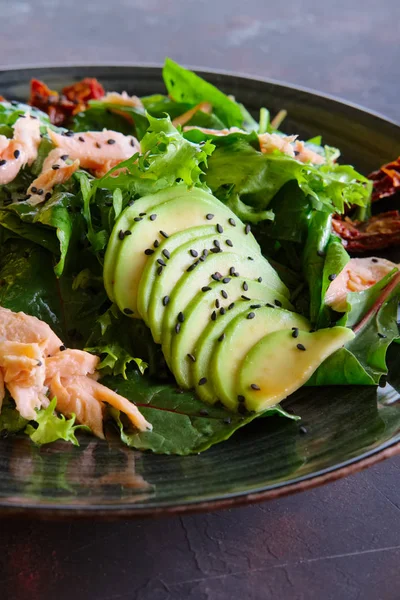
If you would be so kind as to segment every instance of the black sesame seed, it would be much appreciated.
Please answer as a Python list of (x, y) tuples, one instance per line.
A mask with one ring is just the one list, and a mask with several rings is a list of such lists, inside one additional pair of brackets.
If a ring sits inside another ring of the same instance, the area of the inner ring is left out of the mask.
[(221, 294), (224, 299), (227, 299), (228, 297), (228, 295), (226, 291), (225, 290), (221, 290)]
[(325, 255), (324, 251), (320, 250), (317, 250), (317, 255), (320, 257), (325, 257)]
[(196, 362), (196, 359), (194, 355), (190, 353), (188, 353), (187, 356), (192, 362)]
[(127, 206), (132, 206), (134, 204), (134, 200), (132, 198), (130, 201), (129, 199)]
[(161, 230), (159, 232), (164, 238), (168, 238), (169, 237), (168, 234)]
[(218, 240), (214, 240), (213, 243), (215, 247), (219, 249), (220, 247), (220, 242)]
[(216, 281), (220, 281), (221, 277), (222, 276), (218, 273), (215, 273), (211, 275), (211, 278)]
[(247, 282), (243, 282), (242, 287), (244, 291), (248, 291), (248, 286)]
[(292, 336), (293, 338), (297, 338), (299, 334), (299, 329), (297, 327), (293, 327), (292, 330)]
[(151, 215), (150, 215), (149, 219), (152, 221), (156, 220), (157, 216), (157, 214), (153, 214)]
[[(34, 185), (33, 187), (32, 185), (31, 190), (33, 194), (37, 193), (37, 189)], [(6, 162), (5, 160), (4, 162)]]
[(181, 328), (181, 324), (178, 322), (175, 326), (175, 332), (178, 334), (179, 333)]
[(56, 171), (57, 170), (59, 170), (60, 166), (57, 164), (53, 164), (51, 168)]
[(379, 261), (377, 258), (373, 258), (372, 257), (371, 262), (376, 263), (380, 262)]
[(41, 187), (40, 189), (38, 189), (36, 193), (38, 194), (36, 195), (43, 195), (44, 191)]
[(275, 298), (274, 302), (277, 307), (282, 307), (282, 302), (280, 300), (276, 299)]
[(378, 337), (382, 339), (385, 339), (387, 336), (379, 332), (378, 333)]
[(255, 305), (251, 305), (250, 308), (252, 309), (256, 309), (261, 308), (262, 305), (260, 304), (253, 304)]
[(224, 233), (223, 232), (223, 227), (219, 224), (217, 224), (216, 227), (217, 232), (220, 234)]
[(306, 427), (304, 426), (300, 426), (299, 429), (299, 433), (303, 434), (303, 435), (308, 433), (308, 431)]
[(74, 132), (69, 130), (64, 133), (62, 134), (68, 137), (72, 137), (74, 136)]
[(85, 142), (85, 139), (81, 136), (79, 136), (78, 139), (80, 142)]
[(249, 301), (250, 299), (250, 298), (244, 295), (241, 295), (241, 298), (246, 301)]
[(217, 253), (221, 252), (221, 248), (213, 247), (215, 248), (211, 248), (211, 250), (210, 250), (213, 254), (217, 254)]
[(163, 267), (166, 267), (166, 263), (160, 258), (159, 257), (156, 261), (157, 263)]
[(206, 257), (208, 256), (208, 250), (206, 249), (204, 249), (202, 253), (203, 256)]
[(155, 240), (153, 246), (155, 247), (153, 248), (158, 248), (160, 244), (161, 243), (157, 240)]
[(107, 144), (111, 145), (115, 144), (115, 140), (113, 139), (108, 139), (107, 142)]
[(199, 381), (198, 384), (199, 386), (203, 385), (207, 383), (207, 379), (206, 377), (202, 377)]
[(211, 290), (211, 287), (207, 286), (205, 286), (201, 288), (202, 293), (203, 292), (206, 292)]
[(124, 239), (125, 235), (124, 231), (122, 230), (120, 230), (118, 234), (119, 239), (122, 240)]
[(216, 311), (214, 310), (211, 315), (211, 320), (214, 321), (216, 320), (217, 316)]
[(228, 307), (228, 310), (234, 309), (233, 308), (235, 304), (233, 301)]
[(64, 351), (66, 350), (66, 346), (65, 345), (61, 345), (59, 348), (60, 351)]
[(246, 224), (245, 229), (245, 233), (246, 235), (250, 233), (251, 230), (251, 226), (248, 224)]
[(246, 318), (249, 319), (253, 319), (255, 317), (255, 313), (254, 312), (250, 312), (247, 316)]
[(199, 261), (197, 261), (195, 262), (187, 268), (186, 272), (191, 272), (196, 268), (199, 263)]
[(146, 216), (146, 213), (145, 212), (141, 212), (140, 214), (139, 212), (139, 216), (143, 216), (141, 217)]
[(225, 333), (222, 333), (218, 339), (219, 342), (222, 342), (225, 338)]
[(207, 257), (201, 256), (199, 259), (200, 262), (204, 262), (206, 258)]
[(191, 249), (190, 252), (191, 256), (196, 258), (197, 256), (198, 258), (198, 253), (195, 249)]
[(231, 267), (229, 271), (230, 275), (233, 276), (235, 275), (235, 267)]
[(237, 399), (239, 403), (244, 403), (245, 401), (245, 397), (243, 395), (239, 395), (238, 394)]
[(162, 300), (162, 304), (165, 306), (169, 303), (169, 299), (170, 299), (168, 295), (167, 295), (165, 296), (164, 296)]
[(239, 277), (240, 276), (239, 272), (236, 271), (234, 274), (235, 277)]
[(250, 256), (246, 257), (249, 259), (247, 260), (254, 261), (254, 258)]
[(7, 162), (7, 161), (3, 159), (1, 160), (0, 161), (0, 166), (4, 166)]
[(157, 274), (160, 275), (161, 275), (163, 271), (163, 267), (161, 266), (159, 266), (157, 270)]
[(39, 366), (39, 367), (43, 365), (43, 362), (39, 360), (37, 362), (37, 366)]
[(228, 240), (227, 238), (226, 243), (229, 247), (233, 247), (233, 244), (231, 240), (229, 238)]
[(220, 303), (219, 299), (216, 299), (215, 301), (215, 305), (218, 310), (220, 307)]
[(201, 409), (199, 412), (200, 415), (203, 416), (208, 416), (209, 414), (208, 410), (206, 409)]
[(266, 307), (268, 307), (274, 309), (275, 309), (275, 305), (274, 305), (270, 303), (266, 303)]
[(127, 230), (123, 233), (125, 233), (125, 237), (130, 235), (133, 233), (129, 230)]
[(221, 307), (220, 310), (220, 314), (223, 315), (226, 313), (226, 309), (223, 307)]
[(328, 280), (330, 281), (333, 281), (337, 276), (336, 274), (331, 274), (328, 276)]
[(228, 221), (231, 226), (235, 227), (236, 225), (235, 220), (233, 218), (229, 218)]
[(225, 284), (229, 283), (231, 280), (231, 278), (227, 277), (226, 277), (222, 279), (222, 282)]
[(262, 282), (262, 277), (258, 277), (257, 281), (260, 283)]
[(154, 250), (150, 248), (148, 250), (147, 248), (144, 252), (144, 254), (149, 256), (153, 254), (154, 254)]
[(162, 253), (167, 260), (170, 259), (170, 254), (168, 250), (166, 249), (165, 248), (162, 252)]
[(229, 424), (227, 425), (231, 424), (231, 417), (227, 417), (223, 419), (223, 423), (225, 424)]
[(297, 348), (302, 351), (305, 351), (306, 349), (304, 345), (300, 343), (298, 345), (297, 343)]
[(251, 389), (258, 391), (260, 390), (260, 388), (257, 384), (253, 383), (250, 385)]
[(69, 157), (69, 155), (67, 154), (65, 154), (61, 156), (60, 159), (64, 161), (66, 161)]
[(18, 159), (20, 155), (20, 151), (19, 150), (15, 150), (13, 154), (14, 154), (14, 158), (17, 159)]
[(134, 141), (132, 138), (130, 141), (130, 144), (133, 148), (135, 145)]
[(208, 220), (212, 220), (214, 218), (214, 214), (209, 213), (206, 215), (206, 219)]
[(130, 315), (134, 314), (134, 311), (133, 310), (129, 308), (126, 308), (125, 307), (124, 312), (126, 315)]
[(46, 201), (50, 199), (52, 195), (51, 192), (47, 192), (45, 196), (45, 201)]
[(99, 149), (101, 148), (101, 146), (99, 142), (95, 142), (95, 147)]
[(183, 323), (185, 319), (183, 312), (179, 312), (177, 319), (178, 319), (178, 322)]
[(135, 222), (139, 222), (143, 220), (143, 218), (141, 217), (135, 217), (134, 220)]

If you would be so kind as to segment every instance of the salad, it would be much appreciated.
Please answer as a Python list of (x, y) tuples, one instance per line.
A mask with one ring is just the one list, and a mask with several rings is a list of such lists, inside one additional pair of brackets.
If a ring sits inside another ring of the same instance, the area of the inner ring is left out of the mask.
[(162, 71), (167, 94), (141, 97), (105, 90), (96, 79), (87, 78), (57, 92), (33, 79), (28, 104), (2, 98), (0, 113), (0, 435), (21, 433), (40, 445), (62, 439), (77, 445), (79, 435), (91, 434), (103, 439), (116, 430), (122, 442), (133, 448), (167, 454), (196, 454), (225, 439), (258, 417), (274, 416), (301, 421), (300, 416), (286, 411), (280, 402), (303, 386), (380, 384), (387, 373), (386, 354), (389, 345), (399, 339), (397, 312), (400, 293), (400, 274), (396, 263), (370, 254), (399, 243), (399, 212), (372, 215), (372, 203), (396, 194), (400, 185), (400, 158), (367, 177), (340, 161), (340, 150), (323, 144), (320, 136), (301, 141), (296, 134), (283, 133), (285, 110), (271, 117), (267, 108), (261, 108), (257, 119), (242, 104), (168, 58)]

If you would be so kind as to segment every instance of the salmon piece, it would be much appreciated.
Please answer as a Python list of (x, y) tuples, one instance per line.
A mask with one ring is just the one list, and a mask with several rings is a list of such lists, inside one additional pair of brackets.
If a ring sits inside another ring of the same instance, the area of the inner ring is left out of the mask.
[(40, 124), (39, 120), (26, 113), (24, 117), (18, 118), (14, 126), (14, 134), (12, 139), (9, 139), (4, 136), (0, 135), (0, 158), (2, 163), (0, 166), (0, 185), (5, 185), (14, 180), (23, 166), (32, 164), (37, 157), (38, 147), (41, 141), (40, 134)]
[(1, 410), (5, 395), (5, 389), (4, 378), (1, 369), (0, 370), (0, 413), (1, 411)]
[(325, 163), (324, 157), (319, 154), (311, 149), (306, 147), (303, 142), (296, 140), (294, 146), (295, 155), (297, 160), (304, 163), (321, 164)]
[[(52, 150), (44, 161), (42, 171), (29, 187), (27, 192), (30, 196), (29, 201), (30, 205), (36, 205), (41, 203), (48, 199), (55, 185), (65, 183), (79, 168), (80, 164), (79, 160), (75, 160), (72, 164), (67, 164), (61, 157), (67, 156), (61, 149), (57, 148)], [(40, 190), (40, 194), (32, 191), (35, 189)]]
[(47, 389), (45, 385), (45, 363), (41, 346), (35, 342), (30, 344), (12, 341), (4, 341), (0, 343), (0, 365), (4, 381), (16, 404), (16, 407), (21, 416), (29, 420), (35, 419), (36, 415), (35, 409), (39, 409), (48, 405), (49, 401), (46, 395)]
[(295, 152), (292, 144), (296, 139), (297, 136), (281, 136), (277, 134), (273, 133), (266, 133), (258, 135), (260, 146), (261, 152), (267, 154), (271, 153), (277, 150), (291, 157), (295, 158)]
[(370, 258), (352, 258), (347, 264), (341, 272), (332, 282), (329, 286), (325, 296), (325, 300), (326, 304), (338, 312), (344, 312), (346, 309), (346, 301), (348, 292), (358, 292), (367, 289), (379, 281), (395, 268), (398, 269), (398, 265), (385, 259), (372, 257)]
[(140, 108), (143, 108), (143, 105), (140, 99), (136, 96), (130, 96), (124, 91), (121, 93), (113, 92), (109, 92), (98, 100), (101, 102), (114, 104), (122, 106), (128, 106)]
[(16, 313), (3, 307), (0, 307), (0, 342), (12, 340), (12, 341), (26, 343), (36, 343), (40, 345), (43, 350), (43, 354), (46, 356), (54, 354), (59, 351), (62, 342), (47, 324), (37, 318), (21, 312)]
[(180, 115), (174, 119), (173, 119), (172, 123), (175, 127), (179, 125), (183, 126), (192, 119), (195, 114), (199, 111), (209, 114), (212, 112), (212, 105), (207, 102), (202, 102), (197, 105), (191, 109)]
[(64, 135), (56, 133), (48, 129), (48, 133), (54, 145), (68, 155), (71, 160), (79, 160), (81, 168), (91, 170), (96, 177), (100, 177), (107, 173), (110, 169), (140, 151), (140, 143), (132, 136), (126, 136), (118, 132), (108, 130), (104, 130), (100, 132), (93, 132), (77, 133), (69, 135)]
[(46, 379), (50, 379), (61, 373), (63, 378), (70, 378), (78, 375), (80, 376), (93, 375), (100, 361), (99, 357), (88, 352), (75, 349), (68, 349), (58, 353), (51, 357), (47, 358), (46, 363)]

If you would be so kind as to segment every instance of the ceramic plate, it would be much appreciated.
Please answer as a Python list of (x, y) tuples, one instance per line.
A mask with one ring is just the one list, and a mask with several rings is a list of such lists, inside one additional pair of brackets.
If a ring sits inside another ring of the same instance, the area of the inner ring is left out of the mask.
[[(216, 508), (275, 497), (324, 483), (365, 467), (400, 451), (400, 346), (392, 345), (389, 353), (390, 375), (385, 387), (304, 388), (283, 404), (301, 416), (307, 433), (301, 435), (298, 424), (277, 418), (260, 419), (238, 432), (228, 441), (214, 447), (200, 455), (187, 457), (161, 456), (128, 450), (117, 441), (111, 443), (85, 438), (78, 449), (62, 442), (38, 449), (27, 439), (11, 437), (0, 440), (0, 509), (10, 514), (34, 513), (40, 516), (138, 516)], [(277, 83), (212, 72), (201, 74), (226, 92), (232, 94), (256, 114), (260, 106), (268, 106), (273, 114), (283, 107), (290, 113), (285, 125), (286, 131), (299, 133), (301, 139), (321, 134), (326, 144), (341, 147), (343, 159), (366, 173), (400, 155), (400, 127), (379, 116), (328, 97)], [(9, 70), (0, 73), (0, 93), (10, 99), (26, 100), (31, 76), (42, 79), (53, 88), (58, 88), (86, 76), (97, 77), (106, 89), (140, 95), (164, 92), (160, 67), (100, 66), (71, 67)]]

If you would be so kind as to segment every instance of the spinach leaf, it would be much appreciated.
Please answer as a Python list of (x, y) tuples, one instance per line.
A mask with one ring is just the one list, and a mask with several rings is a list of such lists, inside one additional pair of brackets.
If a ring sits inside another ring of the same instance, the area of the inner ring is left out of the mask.
[(197, 75), (193, 72), (188, 70), (167, 58), (164, 65), (163, 72), (163, 77), (169, 96), (177, 102), (183, 102), (193, 105), (193, 106), (205, 101), (211, 104), (216, 115), (225, 126), (230, 127), (242, 127), (244, 118), (240, 105), (226, 95), (214, 86)]
[(127, 380), (120, 378), (105, 379), (101, 382), (111, 387), (117, 386), (118, 392), (136, 404), (142, 413), (153, 425), (153, 430), (149, 432), (131, 432), (125, 429), (118, 411), (111, 411), (120, 430), (122, 441), (131, 447), (141, 450), (150, 450), (156, 453), (186, 455), (201, 452), (213, 445), (229, 438), (238, 429), (249, 423), (257, 417), (277, 415), (289, 418), (297, 418), (290, 415), (278, 406), (270, 409), (261, 414), (252, 413), (244, 415), (235, 414), (217, 406), (208, 406), (196, 398), (192, 392), (178, 392), (174, 386), (157, 384), (135, 372), (130, 372)]

